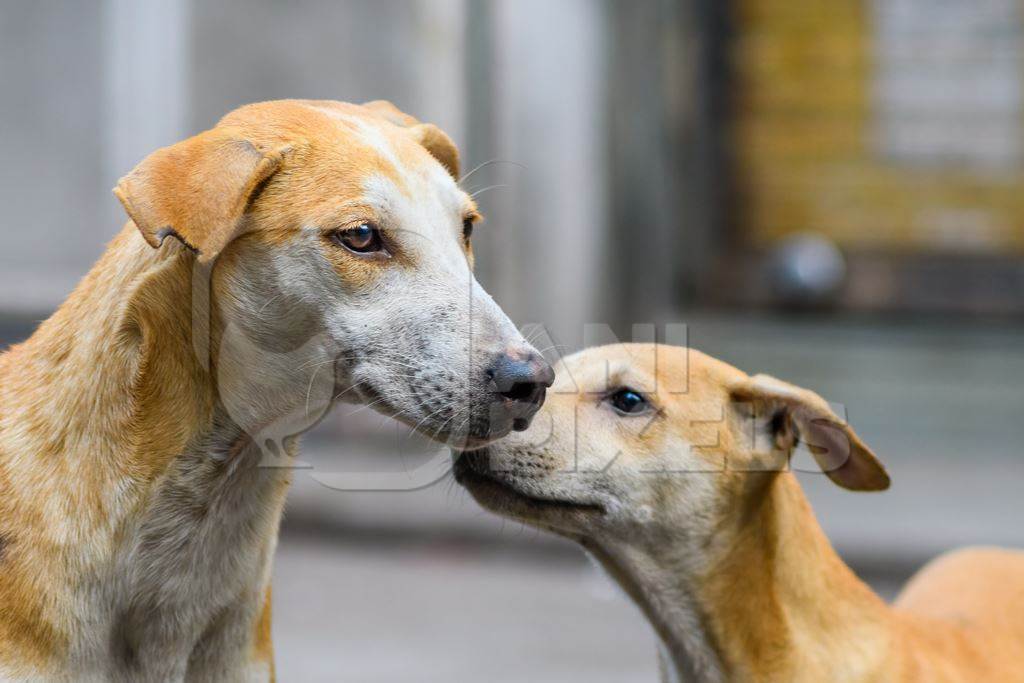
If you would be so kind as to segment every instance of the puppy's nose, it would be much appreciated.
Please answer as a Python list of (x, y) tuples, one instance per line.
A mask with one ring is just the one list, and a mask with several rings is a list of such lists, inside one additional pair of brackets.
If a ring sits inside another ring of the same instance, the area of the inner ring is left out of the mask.
[(497, 401), (512, 412), (514, 430), (522, 431), (528, 428), (530, 419), (543, 404), (547, 388), (551, 386), (555, 377), (553, 369), (538, 353), (530, 352), (524, 354), (501, 354), (486, 372), (492, 383), (492, 393)]

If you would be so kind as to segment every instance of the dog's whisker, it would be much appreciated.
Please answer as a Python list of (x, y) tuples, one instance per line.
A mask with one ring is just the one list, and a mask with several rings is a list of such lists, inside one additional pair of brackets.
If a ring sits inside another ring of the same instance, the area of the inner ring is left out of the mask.
[[(357, 407), (356, 409), (346, 415), (349, 417), (356, 415), (365, 410), (370, 409), (378, 405), (389, 401), (389, 397), (382, 397), (375, 400)], [(405, 411), (398, 409), (395, 415), (390, 417), (396, 417), (399, 415), (405, 415)]]
[(519, 162), (495, 158), (481, 163), (460, 178), (458, 182), (460, 184), (466, 181), (474, 174), (480, 170), (495, 164), (502, 163), (516, 166), (524, 170), (528, 170), (527, 166)]
[(446, 405), (430, 413), (424, 417), (413, 427), (410, 433), (407, 438), (411, 438), (412, 434), (413, 434), (425, 423), (430, 419), (430, 418), (450, 408)]
[(317, 376), (319, 372), (319, 366), (314, 371), (311, 376), (308, 384), (306, 393), (305, 414), (307, 421), (309, 418), (309, 414), (310, 402), (313, 385)]
[(438, 427), (434, 430), (432, 432), (431, 436), (435, 439), (441, 435), (449, 424), (453, 422), (458, 413), (454, 413)]
[(543, 355), (551, 351), (556, 351), (563, 352), (567, 347), (567, 345), (559, 344), (553, 344), (542, 349), (538, 349), (538, 354)]
[(300, 371), (309, 368), (316, 367), (336, 363), (342, 359), (334, 358), (325, 360), (319, 359), (302, 364), (295, 368), (295, 371)]
[(495, 189), (504, 188), (508, 187), (508, 184), (501, 183), (503, 184), (496, 184), (484, 187), (480, 189), (475, 191), (470, 194), (471, 198), (475, 199), (485, 192)]
[(279, 293), (269, 298), (257, 312), (257, 316), (261, 316), (269, 305), (286, 293), (280, 291)]

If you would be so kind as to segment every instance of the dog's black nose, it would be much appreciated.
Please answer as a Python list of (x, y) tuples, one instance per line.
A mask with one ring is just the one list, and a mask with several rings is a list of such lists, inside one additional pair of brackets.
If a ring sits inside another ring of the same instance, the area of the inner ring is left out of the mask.
[(547, 388), (551, 386), (555, 377), (552, 367), (538, 354), (530, 352), (524, 355), (502, 354), (486, 372), (492, 383), (492, 394), (500, 405), (512, 412), (513, 428), (520, 432), (528, 428), (530, 419), (543, 404)]

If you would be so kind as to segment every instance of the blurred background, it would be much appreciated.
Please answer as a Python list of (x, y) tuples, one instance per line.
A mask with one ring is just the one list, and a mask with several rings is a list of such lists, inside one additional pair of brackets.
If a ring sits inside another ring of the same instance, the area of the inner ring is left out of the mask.
[[(895, 486), (882, 495), (853, 495), (829, 486), (820, 475), (801, 475), (819, 517), (841, 554), (888, 598), (916, 566), (944, 549), (966, 543), (1024, 544), (1021, 501), (1024, 465), (1024, 4), (1018, 0), (222, 0), (119, 0), (27, 2), (3, 0), (0, 11), (0, 341), (18, 342), (59, 304), (125, 220), (109, 188), (148, 152), (212, 126), (222, 114), (246, 102), (289, 97), (365, 100), (384, 98), (448, 131), (464, 150), (468, 179), (489, 219), (475, 240), (480, 280), (519, 324), (541, 324), (552, 356), (592, 343), (631, 338), (634, 324), (685, 323), (692, 345), (751, 371), (768, 372), (814, 389), (847, 409), (849, 419), (889, 466)], [(410, 491), (335, 491), (319, 483), (317, 473), (382, 468), (411, 473), (434, 449), (366, 411), (340, 410), (309, 436), (282, 537), (275, 578), (275, 636), (281, 681), (641, 681), (656, 677), (654, 636), (633, 608), (572, 546), (485, 514), (445, 477), (429, 485), (410, 474)]]

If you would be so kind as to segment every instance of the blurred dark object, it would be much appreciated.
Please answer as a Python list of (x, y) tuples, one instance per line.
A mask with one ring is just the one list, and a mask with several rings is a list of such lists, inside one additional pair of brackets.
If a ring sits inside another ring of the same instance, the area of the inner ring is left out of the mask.
[(770, 265), (771, 279), (776, 295), (787, 304), (805, 306), (819, 306), (833, 301), (843, 285), (846, 275), (846, 265), (844, 257), (834, 242), (817, 233), (799, 233), (785, 238), (775, 249), (771, 257)]

